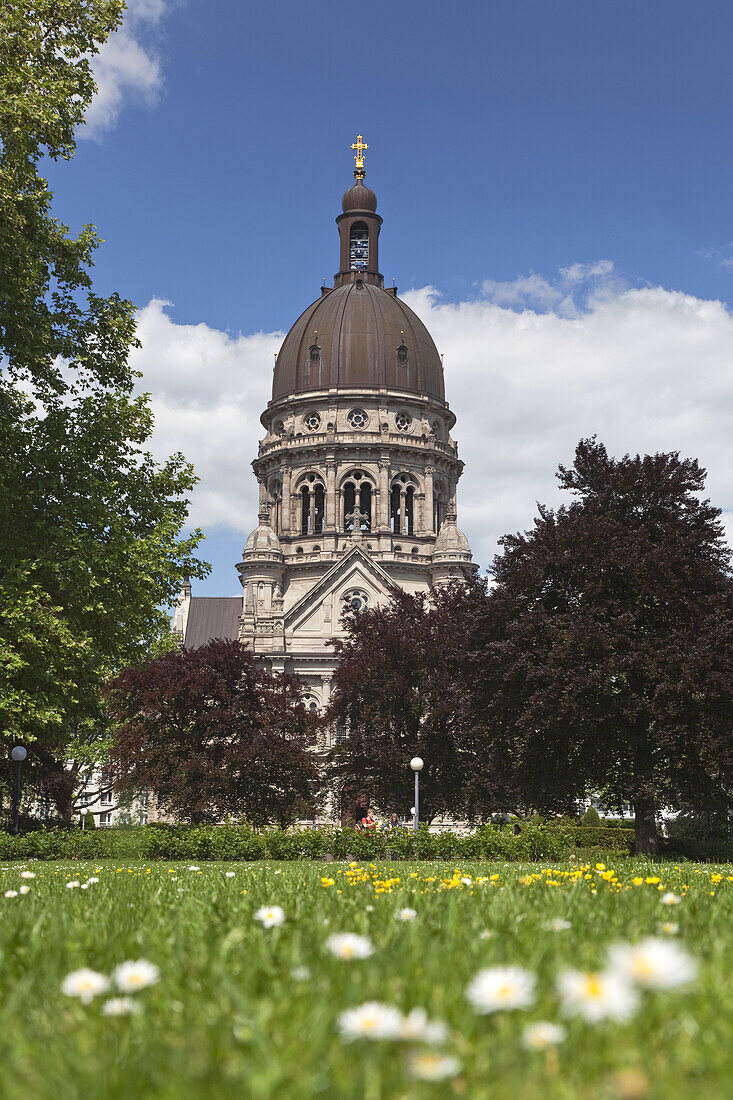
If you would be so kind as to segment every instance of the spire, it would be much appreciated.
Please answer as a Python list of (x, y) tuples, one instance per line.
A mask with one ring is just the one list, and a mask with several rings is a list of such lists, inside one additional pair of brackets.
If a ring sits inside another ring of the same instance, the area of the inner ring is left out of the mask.
[(370, 146), (363, 141), (362, 135), (358, 135), (356, 141), (350, 144), (355, 153), (354, 186), (345, 192), (342, 201), (343, 212), (337, 219), (341, 238), (340, 269), (334, 280), (334, 286), (364, 282), (383, 287), (384, 281), (378, 269), (378, 237), (382, 219), (376, 214), (377, 196), (363, 182), (365, 176), (364, 153)]

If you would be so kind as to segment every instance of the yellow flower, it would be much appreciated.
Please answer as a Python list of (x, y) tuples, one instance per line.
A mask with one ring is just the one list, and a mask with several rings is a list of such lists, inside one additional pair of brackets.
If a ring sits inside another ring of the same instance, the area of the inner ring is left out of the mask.
[(634, 877), (632, 880), (634, 886), (639, 886), (643, 884), (644, 880), (640, 877)]
[(657, 876), (650, 876), (645, 879), (646, 884), (656, 884), (660, 883), (661, 879)]

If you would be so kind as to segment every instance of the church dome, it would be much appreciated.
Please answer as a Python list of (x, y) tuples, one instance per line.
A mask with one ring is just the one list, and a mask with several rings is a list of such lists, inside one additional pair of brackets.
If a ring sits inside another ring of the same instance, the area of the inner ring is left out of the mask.
[(471, 556), (470, 544), (465, 534), (457, 527), (455, 515), (449, 514), (441, 527), (435, 543), (433, 558), (445, 560), (449, 559), (470, 560)]
[(265, 520), (265, 516), (261, 514), (259, 526), (248, 536), (244, 549), (244, 556), (260, 556), (264, 554), (282, 556), (282, 547), (278, 536)]
[(358, 179), (355, 185), (344, 193), (342, 201), (342, 208), (345, 213), (353, 211), (365, 211), (376, 212), (377, 206), (377, 198), (375, 193), (363, 184), (362, 180)]
[(273, 401), (295, 394), (324, 389), (365, 389), (380, 388), (423, 395), (444, 400), (444, 385), (442, 361), (428, 330), (414, 312), (391, 292), (364, 280), (357, 279), (333, 289), (311, 305), (293, 325), (278, 354), (273, 378)]

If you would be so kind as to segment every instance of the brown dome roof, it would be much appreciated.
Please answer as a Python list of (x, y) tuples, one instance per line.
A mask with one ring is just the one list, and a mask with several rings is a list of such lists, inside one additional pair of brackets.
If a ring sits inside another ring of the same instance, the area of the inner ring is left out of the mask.
[(330, 291), (315, 302), (299, 317), (286, 337), (276, 361), (273, 383), (273, 401), (294, 394), (332, 388), (350, 389), (380, 388), (425, 395), (444, 400), (444, 382), (441, 358), (427, 329), (414, 312), (391, 291), (358, 279)]
[(375, 212), (377, 208), (377, 198), (375, 193), (364, 185), (360, 178), (354, 186), (345, 192), (342, 199), (342, 208), (344, 212), (360, 210)]

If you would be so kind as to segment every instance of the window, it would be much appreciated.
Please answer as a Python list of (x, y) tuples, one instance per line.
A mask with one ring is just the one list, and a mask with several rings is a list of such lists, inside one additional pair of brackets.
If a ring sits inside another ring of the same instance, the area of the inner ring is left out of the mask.
[(317, 431), (321, 423), (321, 416), (315, 411), (311, 411), (304, 419), (304, 425), (307, 431), (312, 432)]
[(348, 739), (348, 731), (346, 722), (342, 719), (336, 721), (335, 730), (335, 738), (336, 744), (342, 744)]
[(112, 805), (113, 799), (113, 792), (110, 790), (106, 790), (101, 792), (100, 797), (100, 805)]
[(300, 489), (301, 505), (301, 534), (306, 535), (319, 533), (323, 532), (325, 500), (325, 490), (322, 482), (318, 481), (315, 474), (310, 474)]
[(350, 238), (350, 266), (351, 270), (364, 270), (368, 268), (369, 256), (369, 237), (368, 230), (363, 223), (358, 223), (351, 227)]
[(363, 590), (357, 589), (353, 589), (344, 594), (342, 598), (347, 609), (355, 611), (362, 611), (368, 606), (368, 596)]
[(390, 508), (391, 528), (394, 533), (406, 535), (414, 535), (414, 487), (408, 480), (407, 475), (401, 475), (393, 482), (390, 497)]
[(371, 531), (373, 487), (361, 470), (353, 470), (348, 475), (348, 479), (342, 486), (343, 504), (343, 521), (344, 531), (353, 532), (358, 525), (358, 530), (364, 532)]
[(367, 412), (360, 408), (355, 408), (348, 413), (347, 420), (351, 428), (355, 430), (362, 430), (367, 426), (369, 419)]
[(395, 425), (398, 431), (404, 433), (408, 431), (412, 422), (412, 418), (404, 411), (398, 413), (395, 417)]
[(100, 827), (107, 827), (113, 824), (111, 820), (112, 816), (110, 812), (103, 812), (99, 814), (98, 822)]

